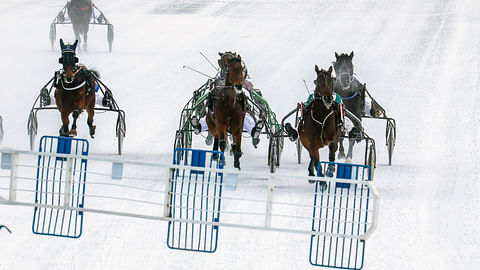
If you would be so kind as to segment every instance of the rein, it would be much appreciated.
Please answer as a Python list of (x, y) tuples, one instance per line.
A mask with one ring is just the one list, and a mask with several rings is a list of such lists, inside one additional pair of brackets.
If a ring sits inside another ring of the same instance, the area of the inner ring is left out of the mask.
[(321, 130), (320, 135), (321, 143), (324, 144), (323, 137), (323, 133), (326, 120), (334, 113), (333, 109), (324, 119), (323, 122), (321, 122), (315, 118), (313, 114), (313, 110), (310, 110), (311, 114), (310, 114), (313, 121), (317, 123), (321, 126)]
[[(60, 80), (61, 84), (61, 85), (64, 89), (64, 90), (68, 91), (72, 91), (77, 90), (84, 86), (86, 84), (87, 80), (85, 79), (83, 82), (76, 86), (72, 87), (65, 87), (64, 84), (64, 80)], [(82, 68), (78, 68), (73, 74), (72, 79), (73, 80), (78, 73), (82, 70)], [(65, 74), (64, 72), (62, 75)]]
[(88, 10), (92, 7), (86, 7), (82, 8), (80, 7), (74, 6), (72, 7), (76, 10), (83, 10), (81, 11), (86, 10)]
[(357, 90), (352, 96), (348, 97), (342, 97), (342, 100), (347, 100), (355, 98), (358, 94)]

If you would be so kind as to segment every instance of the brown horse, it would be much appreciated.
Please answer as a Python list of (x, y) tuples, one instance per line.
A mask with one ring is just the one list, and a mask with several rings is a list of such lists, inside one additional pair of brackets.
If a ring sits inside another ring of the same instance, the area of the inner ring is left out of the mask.
[[(60, 44), (62, 52), (62, 57), (58, 60), (63, 66), (63, 71), (56, 76), (55, 85), (56, 88), (55, 93), (56, 104), (61, 114), (62, 126), (59, 132), (61, 136), (76, 136), (76, 121), (81, 112), (86, 108), (88, 115), (87, 123), (91, 137), (93, 138), (95, 133), (95, 127), (93, 121), (95, 102), (95, 80), (92, 71), (98, 77), (99, 75), (96, 71), (88, 70), (83, 66), (77, 65), (78, 59), (74, 53), (78, 43), (78, 39), (73, 45), (65, 45), (60, 38)], [(71, 130), (69, 132), (69, 116), (72, 112), (73, 122)]]
[[(334, 98), (333, 97), (333, 89), (332, 66), (328, 71), (320, 70), (316, 64), (315, 69), (317, 74), (316, 87), (314, 93), (314, 99), (311, 103), (308, 110), (304, 114), (303, 119), (298, 126), (298, 132), (303, 146), (308, 150), (311, 160), (308, 168), (309, 176), (314, 176), (314, 167), (318, 173), (323, 176), (322, 168), (318, 171), (317, 165), (319, 162), (319, 149), (328, 145), (329, 149), (329, 161), (335, 162), (335, 153), (338, 147), (338, 141), (341, 135), (341, 129), (336, 125), (335, 114), (333, 107)], [(334, 171), (334, 166), (329, 164), (327, 171), (327, 175), (332, 176)]]
[(242, 155), (241, 148), (241, 144), (245, 112), (245, 99), (242, 91), (242, 87), (244, 76), (243, 71), (244, 67), (240, 56), (236, 55), (225, 60), (226, 68), (225, 86), (220, 85), (214, 88), (210, 94), (213, 101), (213, 112), (209, 107), (207, 114), (207, 124), (211, 133), (215, 136), (213, 150), (218, 150), (219, 145), (221, 151), (224, 152), (227, 144), (227, 132), (233, 135), (232, 151), (234, 156), (234, 167), (240, 169), (240, 162), (239, 160)]
[(68, 5), (67, 12), (71, 20), (76, 40), (81, 40), (79, 35), (83, 35), (83, 48), (86, 52), (87, 48), (87, 41), (88, 37), (87, 34), (89, 30), (89, 25), (93, 10), (93, 5), (92, 0), (71, 0), (70, 4)]

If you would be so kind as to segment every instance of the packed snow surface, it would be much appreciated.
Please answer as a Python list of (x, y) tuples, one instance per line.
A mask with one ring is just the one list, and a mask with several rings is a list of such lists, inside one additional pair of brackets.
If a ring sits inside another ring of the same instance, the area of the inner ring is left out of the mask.
[[(90, 28), (89, 51), (78, 54), (81, 62), (100, 71), (104, 82), (111, 88), (117, 101), (127, 115), (127, 136), (124, 142), (125, 158), (169, 162), (181, 108), (207, 78), (181, 67), (187, 65), (213, 76), (215, 71), (198, 52), (215, 61), (220, 51), (235, 51), (240, 53), (248, 67), (252, 82), (259, 88), (277, 116), (282, 117), (308, 96), (302, 79), (312, 88), (315, 63), (326, 70), (335, 58), (334, 52), (355, 52), (354, 63), (357, 76), (392, 117), (397, 120), (397, 140), (392, 167), (388, 166), (384, 135), (385, 122), (365, 119), (365, 130), (377, 142), (377, 164), (375, 184), (381, 195), (378, 230), (367, 240), (364, 269), (477, 269), (480, 264), (480, 210), (480, 177), (480, 117), (476, 107), (480, 102), (480, 53), (480, 3), (476, 0), (392, 0), (388, 1), (370, 0), (265, 0), (225, 1), (123, 0), (111, 1), (95, 1), (115, 27), (115, 39), (112, 53), (108, 53), (105, 28), (98, 26)], [(308, 262), (308, 236), (226, 228), (221, 231), (218, 251), (212, 254), (168, 250), (165, 242), (167, 225), (163, 222), (92, 214), (86, 215), (83, 236), (77, 240), (33, 235), (31, 231), (32, 208), (1, 205), (0, 224), (8, 225), (14, 232), (0, 231), (0, 269), (315, 269)], [(64, 5), (64, 1), (2, 0), (0, 4), (0, 73), (2, 77), (0, 107), (5, 133), (2, 146), (25, 150), (29, 148), (26, 126), (29, 111), (42, 86), (60, 66), (58, 44), (51, 52), (48, 37), (50, 23)], [(110, 155), (116, 153), (115, 116), (99, 113), (95, 118), (97, 132), (95, 140), (89, 139), (92, 153)], [(244, 138), (242, 169), (266, 172), (267, 138), (263, 137), (258, 149), (252, 148), (249, 138)], [(278, 173), (307, 174), (307, 152), (303, 151), (303, 164), (296, 164), (295, 144), (286, 141)], [(58, 112), (40, 112), (39, 117), (39, 135), (56, 135), (61, 124)], [(69, 26), (58, 26), (57, 37), (73, 43), (73, 32)], [(285, 190), (306, 190), (312, 187), (307, 183), (290, 182)], [(79, 137), (88, 138), (88, 131), (83, 114), (79, 123)], [(202, 137), (196, 137), (196, 146), (205, 148)], [(360, 162), (363, 153), (359, 150), (356, 161)]]

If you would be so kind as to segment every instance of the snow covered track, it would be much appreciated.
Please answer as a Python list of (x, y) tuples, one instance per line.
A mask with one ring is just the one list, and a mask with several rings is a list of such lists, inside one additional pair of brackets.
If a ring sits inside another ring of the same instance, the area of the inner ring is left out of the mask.
[[(95, 0), (115, 26), (115, 41), (113, 53), (107, 53), (104, 27), (91, 27), (88, 51), (80, 56), (83, 63), (99, 70), (127, 114), (128, 134), (124, 142), (123, 156), (128, 160), (153, 162), (164, 165), (171, 163), (172, 145), (182, 107), (206, 78), (181, 68), (186, 64), (212, 76), (215, 72), (197, 52), (201, 51), (212, 61), (217, 60), (218, 52), (235, 51), (242, 55), (254, 83), (277, 115), (285, 115), (299, 102), (308, 98), (302, 79), (312, 88), (315, 64), (327, 69), (335, 57), (333, 52), (344, 53), (355, 52), (354, 63), (357, 76), (375, 98), (397, 122), (398, 133), (392, 165), (387, 166), (388, 154), (384, 146), (385, 126), (382, 121), (363, 119), (365, 130), (377, 143), (377, 168), (375, 172), (375, 185), (381, 195), (378, 227), (366, 243), (364, 270), (424, 270), (477, 269), (480, 264), (480, 169), (480, 115), (477, 108), (480, 103), (480, 4), (479, 0), (343, 0), (253, 0), (231, 1), (203, 0)], [(220, 227), (219, 248), (212, 254), (173, 251), (166, 246), (167, 224), (156, 220), (86, 213), (82, 237), (74, 240), (57, 237), (36, 236), (31, 233), (33, 208), (1, 204), (0, 223), (13, 231), (0, 230), (0, 270), (21, 269), (279, 269), (320, 269), (308, 263), (310, 235)], [(25, 130), (32, 100), (38, 93), (38, 87), (58, 69), (59, 51), (51, 51), (48, 33), (50, 23), (67, 1), (1, 0), (0, 5), (0, 73), (2, 77), (0, 108), (4, 131), (2, 147), (27, 150), (29, 139)], [(164, 204), (165, 182), (168, 170), (150, 166), (125, 165), (123, 175), (158, 179), (110, 181), (112, 163), (89, 160), (87, 195), (102, 195)], [(97, 114), (96, 138), (90, 141), (92, 159), (115, 154), (115, 115)], [(304, 180), (276, 179), (274, 200), (313, 205), (313, 186)], [(163, 206), (87, 196), (85, 207), (163, 216)], [(268, 141), (262, 138), (256, 150), (246, 137), (242, 144), (245, 171), (266, 172)], [(234, 196), (265, 201), (267, 180), (240, 176)], [(306, 150), (301, 164), (297, 164), (296, 146), (286, 141), (278, 174), (307, 175)], [(38, 135), (57, 134), (60, 123), (58, 111), (44, 112), (44, 121), (38, 127)], [(57, 37), (73, 42), (73, 32), (70, 26), (57, 26)], [(81, 115), (78, 138), (88, 138), (85, 115)], [(193, 148), (207, 149), (201, 136), (193, 138)], [(265, 213), (266, 205), (262, 202), (245, 210)], [(355, 163), (362, 163), (363, 149), (358, 147), (353, 159)], [(233, 211), (237, 202), (224, 200), (221, 206)], [(36, 164), (37, 156), (25, 155), (29, 164)], [(255, 216), (256, 225), (264, 226), (263, 216)], [(8, 201), (8, 190), (0, 190), (1, 197)], [(31, 179), (35, 169), (22, 168), (18, 171), (32, 170), (26, 175)], [(17, 197), (27, 196), (30, 201), (34, 193), (22, 194), (19, 190)], [(309, 213), (303, 227), (311, 228)], [(225, 190), (222, 196), (231, 197), (233, 192)], [(1, 170), (0, 175), (9, 177), (9, 171)], [(121, 189), (110, 184), (133, 186)], [(116, 202), (111, 205), (101, 204), (102, 200)], [(222, 213), (221, 222), (227, 222), (227, 215)], [(0, 178), (3, 186), (10, 178)], [(321, 151), (321, 160), (328, 156)], [(26, 184), (19, 180), (19, 188)]]

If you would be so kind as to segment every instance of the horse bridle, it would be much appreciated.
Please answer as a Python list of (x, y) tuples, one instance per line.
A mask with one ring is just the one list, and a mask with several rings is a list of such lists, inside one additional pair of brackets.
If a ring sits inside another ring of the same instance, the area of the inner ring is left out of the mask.
[[(352, 65), (352, 69), (351, 73), (347, 66), (347, 60), (346, 58), (342, 58), (334, 62), (334, 67), (336, 66), (335, 64), (340, 64), (339, 69), (335, 68), (335, 73), (338, 74), (339, 78), (341, 80), (343, 76), (348, 76), (348, 85), (347, 87), (343, 87), (343, 86), (340, 80), (340, 86), (341, 85), (343, 89), (346, 89), (350, 88), (351, 84), (353, 81), (353, 62)], [(340, 61), (341, 63), (341, 64), (339, 63)]]
[[(333, 96), (323, 95), (319, 94), (319, 90), (318, 79), (314, 80), (316, 87), (314, 95), (314, 99), (318, 99), (322, 101), (324, 105), (327, 109), (331, 107), (333, 103)], [(325, 85), (328, 85), (328, 77), (327, 79), (328, 74), (326, 72), (321, 74), (323, 79), (325, 83)], [(333, 89), (332, 92), (333, 94)]]
[[(230, 58), (230, 62), (240, 62), (241, 64), (242, 70), (242, 74), (245, 68), (245, 65), (243, 61), (240, 57), (234, 56), (231, 60)], [(242, 85), (239, 90), (238, 86), (237, 88), (237, 85), (233, 85), (233, 87), (235, 90), (237, 94), (238, 94), (242, 93), (243, 83), (243, 82), (246, 78), (247, 75), (245, 73), (242, 80)], [(231, 83), (232, 83), (229, 78), (230, 66), (231, 65), (226, 65), (225, 80), (226, 83), (227, 81), (227, 80)]]

